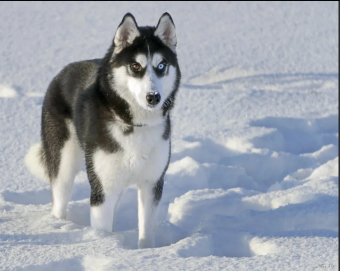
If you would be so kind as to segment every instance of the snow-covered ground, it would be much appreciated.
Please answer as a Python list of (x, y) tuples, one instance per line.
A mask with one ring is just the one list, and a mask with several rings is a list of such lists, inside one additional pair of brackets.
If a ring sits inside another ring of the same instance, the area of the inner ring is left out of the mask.
[[(338, 270), (338, 2), (248, 2), (198, 3), (178, 2), (119, 3), (75, 2), (66, 3), (24, 2), (0, 2), (0, 270), (103, 270)], [(126, 11), (134, 14), (139, 25), (155, 25), (164, 11), (171, 13), (177, 28), (178, 52), (183, 77), (182, 84), (173, 115), (173, 152), (159, 212), (156, 248), (137, 250), (137, 206), (136, 189), (128, 188), (120, 204), (114, 233), (93, 230), (89, 225), (89, 185), (84, 171), (77, 176), (73, 195), (69, 207), (70, 215), (68, 220), (58, 220), (50, 216), (51, 200), (49, 186), (32, 176), (24, 166), (23, 159), (30, 145), (39, 141), (41, 106), (46, 87), (55, 74), (69, 62), (103, 56), (110, 44), (117, 27)]]

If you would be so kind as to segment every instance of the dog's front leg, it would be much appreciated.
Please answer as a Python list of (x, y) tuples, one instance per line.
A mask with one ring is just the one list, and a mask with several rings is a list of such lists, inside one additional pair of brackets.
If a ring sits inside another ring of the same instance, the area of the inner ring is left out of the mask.
[(156, 217), (158, 205), (162, 195), (164, 181), (162, 177), (158, 182), (152, 184), (148, 183), (139, 186), (138, 193), (138, 219), (139, 235), (138, 248), (154, 248), (154, 234), (156, 223)]
[(111, 156), (105, 154), (105, 152), (99, 150), (95, 153), (88, 151), (86, 154), (86, 160), (87, 172), (91, 188), (91, 194), (90, 201), (91, 209), (90, 213), (91, 221), (91, 227), (94, 228), (111, 232), (113, 223), (115, 207), (123, 189), (119, 186), (111, 186), (114, 181), (112, 167), (113, 162), (110, 160)]
[(120, 193), (114, 193), (112, 194), (105, 194), (105, 197), (104, 202), (98, 205), (92, 205), (91, 203), (91, 227), (94, 228), (111, 232), (113, 227), (113, 223), (115, 206), (119, 198)]

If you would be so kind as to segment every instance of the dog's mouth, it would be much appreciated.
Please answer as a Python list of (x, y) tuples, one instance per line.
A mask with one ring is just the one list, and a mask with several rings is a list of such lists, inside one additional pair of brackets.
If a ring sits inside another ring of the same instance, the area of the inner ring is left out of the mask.
[(148, 107), (146, 108), (152, 110), (157, 108), (157, 105), (148, 105), (149, 104), (145, 105)]
[(147, 124), (127, 124), (128, 126), (139, 127), (144, 127), (149, 125)]
[(148, 124), (136, 123), (138, 124), (133, 123), (129, 123), (125, 122), (124, 121), (119, 119), (118, 117), (116, 120), (117, 121), (121, 124), (125, 126), (136, 127), (144, 127), (149, 126)]
[(160, 110), (162, 108), (161, 104), (153, 105), (145, 104), (141, 105), (143, 104), (138, 104), (142, 107), (141, 108), (151, 113), (152, 112), (154, 112)]

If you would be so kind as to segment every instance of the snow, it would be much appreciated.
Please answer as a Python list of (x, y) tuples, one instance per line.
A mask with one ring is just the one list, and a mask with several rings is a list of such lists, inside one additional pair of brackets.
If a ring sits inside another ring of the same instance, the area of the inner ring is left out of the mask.
[[(62, 3), (40, 2), (0, 2), (1, 25), (0, 30), (0, 170), (0, 270), (233, 270), (338, 270), (338, 2), (206, 2), (154, 3), (68, 2)], [(114, 232), (97, 231), (89, 226), (89, 185), (84, 169), (76, 178), (67, 220), (57, 220), (51, 216), (51, 198), (49, 185), (31, 175), (25, 167), (24, 158), (29, 148), (39, 140), (42, 100), (48, 84), (60, 69), (72, 61), (103, 57), (125, 12), (133, 13), (139, 25), (155, 25), (164, 11), (171, 13), (176, 25), (178, 44), (177, 48), (183, 79), (173, 114), (172, 157), (165, 179), (164, 194), (160, 204), (156, 237), (156, 248), (137, 250), (137, 194), (134, 188), (126, 189), (119, 206)]]
[(0, 98), (11, 98), (16, 96), (17, 95), (16, 91), (12, 88), (8, 86), (4, 85), (0, 85)]

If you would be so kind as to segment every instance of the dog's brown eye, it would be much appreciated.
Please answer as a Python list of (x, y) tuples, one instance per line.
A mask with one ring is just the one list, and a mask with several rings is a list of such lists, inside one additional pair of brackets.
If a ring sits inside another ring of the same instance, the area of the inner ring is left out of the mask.
[(136, 63), (135, 63), (130, 66), (133, 71), (141, 71), (142, 68), (140, 64)]

